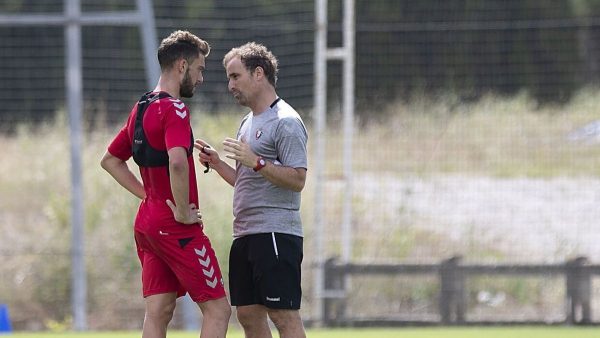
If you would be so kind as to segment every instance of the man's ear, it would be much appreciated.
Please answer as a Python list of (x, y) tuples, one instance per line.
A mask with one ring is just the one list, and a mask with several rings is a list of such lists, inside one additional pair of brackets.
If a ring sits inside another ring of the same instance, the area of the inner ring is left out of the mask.
[(261, 66), (257, 66), (254, 71), (254, 73), (257, 79), (265, 78), (264, 77), (265, 75), (264, 70)]
[(184, 58), (181, 59), (176, 62), (177, 70), (181, 72), (181, 73), (185, 73), (187, 69), (188, 65), (187, 60)]

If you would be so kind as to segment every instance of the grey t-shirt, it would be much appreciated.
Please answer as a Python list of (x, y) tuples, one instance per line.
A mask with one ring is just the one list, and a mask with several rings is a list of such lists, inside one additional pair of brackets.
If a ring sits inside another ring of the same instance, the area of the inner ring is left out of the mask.
[[(233, 234), (235, 238), (251, 234), (274, 232), (303, 236), (302, 226), (300, 216), (300, 192), (296, 192), (276, 186), (251, 168), (246, 167), (236, 162), (236, 180), (234, 189), (233, 208), (234, 217)], [(275, 164), (295, 168), (307, 168), (307, 151), (306, 146), (308, 135), (301, 117), (290, 105), (280, 99), (274, 106), (255, 116), (252, 112), (245, 116), (238, 131), (237, 139), (242, 140), (249, 144), (254, 153)]]

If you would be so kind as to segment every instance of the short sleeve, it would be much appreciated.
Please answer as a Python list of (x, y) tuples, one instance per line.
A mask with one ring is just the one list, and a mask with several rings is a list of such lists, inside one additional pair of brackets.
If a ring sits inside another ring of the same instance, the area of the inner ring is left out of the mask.
[(164, 118), (165, 144), (167, 150), (177, 147), (190, 148), (191, 130), (189, 111), (183, 102), (177, 99), (169, 98), (164, 100), (161, 103), (161, 107), (164, 111)]
[(111, 142), (108, 148), (108, 152), (112, 155), (126, 162), (132, 155), (132, 151), (131, 140), (129, 136), (128, 129), (128, 122), (123, 127), (117, 134)]
[(308, 137), (306, 129), (303, 123), (299, 118), (293, 117), (287, 117), (280, 120), (279, 123), (276, 134), (276, 144), (278, 159), (284, 166), (307, 169), (307, 141)]

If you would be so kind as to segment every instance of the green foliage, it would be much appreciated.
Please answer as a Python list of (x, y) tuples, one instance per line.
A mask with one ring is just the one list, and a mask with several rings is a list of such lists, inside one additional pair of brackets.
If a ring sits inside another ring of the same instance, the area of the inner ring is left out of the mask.
[[(490, 92), (511, 95), (526, 89), (538, 102), (565, 102), (581, 87), (599, 81), (595, 64), (598, 57), (594, 45), (597, 35), (591, 20), (600, 14), (600, 4), (592, 0), (551, 1), (515, 0), (497, 2), (469, 0), (376, 1), (358, 0), (356, 6), (356, 102), (360, 108), (380, 108), (392, 100), (406, 99), (419, 89), (431, 94), (453, 91), (466, 101), (481, 97)], [(220, 58), (231, 47), (252, 39), (267, 44), (281, 59), (280, 91), (296, 106), (308, 111), (312, 105), (314, 0), (192, 1), (155, 0), (154, 4), (159, 39), (176, 29), (189, 29), (207, 39), (214, 48), (207, 62), (206, 82), (203, 89), (207, 94), (203, 101), (214, 110), (226, 105), (224, 78)], [(19, 102), (19, 109), (0, 107), (0, 116), (38, 121), (51, 115), (64, 101), (64, 49), (62, 27), (4, 27), (7, 50), (5, 73), (18, 68), (20, 73), (5, 78), (20, 96), (11, 99)], [(85, 112), (88, 117), (103, 111), (115, 122), (138, 95), (134, 90), (146, 87), (139, 32), (136, 27), (87, 26), (82, 31), (85, 100), (89, 107)], [(56, 12), (62, 8), (62, 1), (43, 1), (7, 0), (0, 3), (1, 13)], [(329, 1), (330, 46), (339, 46), (342, 40), (341, 25), (342, 1)], [(135, 7), (132, 1), (82, 1), (84, 11), (130, 10)], [(331, 64), (328, 85), (331, 98), (336, 100), (341, 84), (341, 68)], [(380, 110), (357, 109), (357, 114), (366, 120), (379, 114)], [(41, 90), (54, 100), (42, 105), (36, 100)], [(40, 78), (41, 72), (45, 81), (31, 81)]]

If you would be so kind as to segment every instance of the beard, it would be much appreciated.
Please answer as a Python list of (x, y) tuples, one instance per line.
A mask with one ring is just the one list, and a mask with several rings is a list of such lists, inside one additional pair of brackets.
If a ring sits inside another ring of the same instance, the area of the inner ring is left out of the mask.
[(191, 98), (194, 94), (195, 85), (192, 81), (189, 73), (189, 69), (188, 69), (185, 74), (182, 82), (180, 86), (180, 96), (186, 98)]
[(235, 100), (242, 106), (247, 106), (248, 102), (247, 98), (240, 92), (237, 92), (235, 96), (235, 94), (233, 95)]

